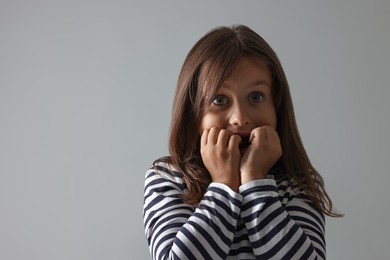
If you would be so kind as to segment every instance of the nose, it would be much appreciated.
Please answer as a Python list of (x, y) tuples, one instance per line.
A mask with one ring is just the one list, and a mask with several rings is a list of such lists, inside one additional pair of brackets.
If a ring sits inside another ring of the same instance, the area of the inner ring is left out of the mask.
[(230, 124), (234, 126), (245, 126), (243, 125), (249, 124), (249, 116), (244, 106), (240, 104), (235, 104), (235, 105), (231, 107), (231, 113), (230, 120)]

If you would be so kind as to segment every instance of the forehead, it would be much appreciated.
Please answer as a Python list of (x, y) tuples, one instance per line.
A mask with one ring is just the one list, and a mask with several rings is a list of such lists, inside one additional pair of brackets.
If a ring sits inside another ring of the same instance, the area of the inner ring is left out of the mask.
[(242, 57), (238, 62), (230, 74), (222, 84), (220, 87), (228, 86), (234, 84), (240, 83), (245, 85), (248, 84), (252, 84), (255, 82), (260, 82), (268, 85), (272, 85), (272, 79), (270, 70), (265, 62), (260, 59), (256, 58), (248, 57)]

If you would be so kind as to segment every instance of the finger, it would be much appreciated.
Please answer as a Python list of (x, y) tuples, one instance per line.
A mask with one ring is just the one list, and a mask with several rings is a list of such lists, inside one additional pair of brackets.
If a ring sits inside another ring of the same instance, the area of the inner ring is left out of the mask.
[(279, 142), (280, 144), (280, 138), (278, 133), (274, 128), (274, 135), (275, 141)]
[(262, 133), (264, 137), (264, 140), (268, 141), (266, 140), (268, 140), (271, 133), (270, 132), (270, 127), (268, 126), (263, 126), (262, 129)]
[(279, 142), (279, 137), (277, 131), (272, 127), (268, 127), (267, 137), (270, 141), (275, 143)]
[(234, 134), (230, 137), (228, 144), (228, 148), (229, 150), (233, 150), (237, 148), (237, 150), (239, 146), (242, 141), (242, 139), (240, 135)]
[(203, 130), (201, 137), (201, 146), (203, 146), (207, 145), (207, 141), (209, 133), (209, 129), (204, 129), (206, 130)]
[(229, 140), (232, 134), (233, 133), (225, 129), (222, 129), (219, 133), (217, 143), (221, 144), (223, 147), (227, 147), (228, 145)]
[(216, 144), (218, 139), (218, 135), (220, 130), (218, 128), (214, 127), (212, 127), (209, 132), (208, 139), (208, 144)]
[(267, 127), (267, 131), (268, 145), (269, 145), (273, 148), (274, 152), (278, 154), (279, 158), (280, 157), (282, 152), (281, 149), (281, 145), (278, 133), (277, 132), (273, 127)]
[(249, 142), (252, 143), (255, 137), (255, 132), (258, 131), (258, 128), (256, 128), (252, 130), (249, 137)]
[(262, 127), (264, 126), (253, 129), (250, 135), (250, 138), (249, 139), (250, 143), (256, 142), (255, 141), (257, 138), (260, 143), (264, 138), (265, 140), (264, 135), (265, 135), (264, 132), (264, 127)]

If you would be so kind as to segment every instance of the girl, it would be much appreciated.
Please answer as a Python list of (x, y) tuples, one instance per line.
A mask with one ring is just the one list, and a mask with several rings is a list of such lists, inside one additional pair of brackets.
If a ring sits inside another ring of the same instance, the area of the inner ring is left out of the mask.
[(324, 216), (340, 216), (334, 211), (331, 201), (324, 188), (323, 179), (311, 164), (304, 148), (298, 132), (288, 85), (283, 69), (274, 51), (258, 34), (244, 26), (215, 28), (199, 40), (187, 55), (179, 77), (174, 101), (169, 146), (170, 156), (155, 161), (153, 166), (146, 174), (144, 194), (144, 225), (152, 259), (325, 259)]

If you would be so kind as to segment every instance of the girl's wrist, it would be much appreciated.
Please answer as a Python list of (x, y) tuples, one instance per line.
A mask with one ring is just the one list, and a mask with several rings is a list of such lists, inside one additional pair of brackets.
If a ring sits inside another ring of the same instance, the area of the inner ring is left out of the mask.
[(237, 193), (238, 193), (239, 189), (240, 184), (241, 186), (240, 180), (236, 181), (230, 180), (213, 180), (213, 182), (218, 183), (219, 183), (223, 184), (227, 186), (232, 190)]
[(257, 171), (256, 173), (242, 172), (241, 173), (241, 184), (245, 184), (251, 181), (265, 179), (267, 178), (267, 172), (263, 171)]

